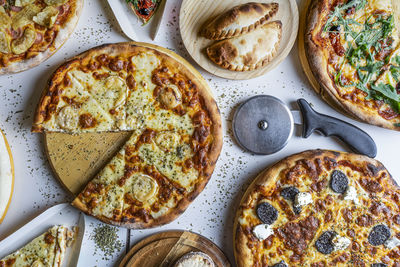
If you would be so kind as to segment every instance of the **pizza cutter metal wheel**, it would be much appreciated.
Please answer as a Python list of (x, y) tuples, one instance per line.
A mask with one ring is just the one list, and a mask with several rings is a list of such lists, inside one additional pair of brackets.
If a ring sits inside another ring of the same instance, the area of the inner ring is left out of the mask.
[(314, 111), (306, 100), (302, 99), (297, 100), (300, 110), (290, 110), (287, 105), (277, 98), (269, 95), (261, 95), (250, 98), (240, 105), (235, 112), (233, 120), (233, 132), (238, 143), (243, 147), (253, 153), (266, 155), (277, 152), (286, 146), (293, 133), (294, 127), (294, 123), (303, 125), (302, 137), (306, 138), (311, 135), (315, 130), (326, 136), (334, 136), (348, 145), (350, 149), (356, 153), (366, 155), (372, 158), (376, 156), (377, 150), (376, 145), (372, 138), (365, 132), (359, 128), (349, 123)]

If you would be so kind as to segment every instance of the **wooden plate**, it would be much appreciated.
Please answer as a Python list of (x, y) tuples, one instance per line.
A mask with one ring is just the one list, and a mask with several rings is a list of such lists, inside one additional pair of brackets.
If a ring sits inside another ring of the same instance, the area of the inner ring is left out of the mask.
[(232, 79), (248, 79), (257, 77), (266, 73), (275, 67), (286, 58), (293, 46), (297, 36), (299, 19), (297, 5), (295, 0), (251, 0), (253, 2), (275, 2), (279, 3), (279, 11), (274, 19), (281, 20), (283, 24), (282, 33), (282, 37), (278, 53), (270, 63), (262, 68), (252, 71), (238, 72), (224, 69), (215, 64), (209, 59), (205, 52), (205, 48), (217, 41), (207, 39), (203, 37), (199, 36), (200, 29), (206, 21), (237, 5), (250, 2), (250, 0), (233, 0), (227, 1), (205, 0), (198, 1), (188, 0), (184, 0), (181, 7), (180, 16), (180, 30), (184, 44), (189, 53), (198, 64), (206, 70), (217, 76)]
[[(102, 169), (124, 144), (130, 136), (131, 132), (118, 132), (114, 133), (106, 132), (100, 133), (87, 133), (76, 135), (61, 133), (45, 133), (45, 148), (48, 159), (56, 176), (60, 181), (73, 195), (77, 195), (92, 178)], [(182, 64), (191, 71), (202, 85), (211, 92), (210, 88), (199, 72), (183, 58), (171, 51), (162, 47), (146, 43), (131, 42), (136, 45), (151, 48), (166, 54)]]
[(326, 102), (333, 108), (339, 112), (353, 119), (359, 120), (347, 112), (339, 105), (335, 99), (334, 99), (322, 88), (312, 72), (306, 55), (305, 48), (305, 35), (306, 29), (307, 13), (311, 4), (311, 0), (302, 0), (300, 7), (300, 16), (301, 18), (299, 26), (298, 44), (299, 58), (304, 72), (311, 85), (317, 94)]
[(210, 240), (200, 235), (186, 231), (168, 231), (155, 234), (148, 237), (136, 244), (131, 249), (121, 262), (119, 267), (157, 266), (158, 267), (169, 267), (181, 257), (187, 253), (194, 251), (199, 251), (205, 253), (211, 257), (217, 267), (230, 267), (231, 265), (222, 251)]

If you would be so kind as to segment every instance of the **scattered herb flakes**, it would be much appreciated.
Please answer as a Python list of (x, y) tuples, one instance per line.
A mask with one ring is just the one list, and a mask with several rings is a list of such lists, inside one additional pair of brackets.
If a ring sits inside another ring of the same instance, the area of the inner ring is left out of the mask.
[(103, 254), (104, 257), (103, 260), (109, 260), (108, 256), (109, 257), (115, 255), (113, 254), (122, 250), (123, 246), (120, 240), (118, 238), (117, 229), (118, 228), (107, 225), (99, 225), (99, 226), (95, 228), (92, 235), (91, 234), (91, 239), (95, 242), (96, 250), (100, 250)]

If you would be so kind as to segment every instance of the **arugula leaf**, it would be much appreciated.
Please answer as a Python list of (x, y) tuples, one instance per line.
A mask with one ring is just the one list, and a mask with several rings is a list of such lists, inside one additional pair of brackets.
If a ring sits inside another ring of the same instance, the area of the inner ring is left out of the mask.
[(377, 85), (372, 84), (371, 87), (374, 90), (380, 93), (387, 98), (396, 102), (400, 102), (400, 95), (396, 93), (398, 92), (396, 90), (392, 85), (388, 84), (385, 84), (381, 83)]

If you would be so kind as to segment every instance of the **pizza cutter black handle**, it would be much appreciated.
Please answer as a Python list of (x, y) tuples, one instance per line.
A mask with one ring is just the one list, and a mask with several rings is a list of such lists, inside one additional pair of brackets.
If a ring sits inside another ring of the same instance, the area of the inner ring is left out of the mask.
[(373, 139), (365, 132), (359, 128), (347, 122), (325, 115), (319, 113), (312, 109), (309, 103), (304, 99), (298, 99), (297, 102), (300, 108), (303, 119), (303, 130), (302, 134), (305, 139), (315, 131), (321, 132), (324, 136), (335, 136), (348, 145), (352, 151), (359, 154), (363, 154), (374, 159), (377, 153), (377, 148)]

